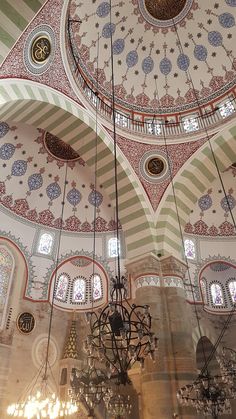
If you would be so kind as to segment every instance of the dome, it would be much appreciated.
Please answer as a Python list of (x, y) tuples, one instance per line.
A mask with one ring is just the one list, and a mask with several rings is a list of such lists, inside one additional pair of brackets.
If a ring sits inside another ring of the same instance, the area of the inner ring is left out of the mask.
[(85, 83), (98, 93), (104, 102), (109, 104), (111, 100), (111, 39), (113, 48), (114, 66), (115, 100), (116, 106), (124, 112), (151, 113), (163, 113), (190, 112), (198, 107), (216, 103), (218, 98), (229, 95), (235, 84), (235, 70), (234, 65), (235, 47), (233, 43), (233, 31), (235, 27), (234, 1), (227, 0), (213, 5), (211, 1), (182, 0), (177, 2), (172, 0), (160, 0), (156, 1), (142, 0), (123, 1), (112, 4), (111, 11), (109, 1), (89, 2), (74, 0), (69, 3), (68, 12), (69, 36), (69, 59), (76, 62), (76, 69), (74, 76), (77, 82), (82, 77)]

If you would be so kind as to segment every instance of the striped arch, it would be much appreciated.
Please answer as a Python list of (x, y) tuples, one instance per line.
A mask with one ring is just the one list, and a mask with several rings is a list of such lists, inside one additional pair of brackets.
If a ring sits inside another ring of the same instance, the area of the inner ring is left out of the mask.
[[(31, 81), (14, 79), (0, 80), (0, 120), (6, 120), (26, 123), (43, 129), (50, 132), (72, 146), (81, 155), (92, 171), (94, 168), (95, 120), (91, 114), (66, 96), (51, 88)], [(155, 228), (148, 205), (139, 189), (139, 185), (127, 161), (118, 149), (118, 179), (119, 201), (119, 215), (126, 238), (127, 249), (129, 258), (151, 251), (155, 251)], [(99, 181), (103, 186), (111, 200), (115, 204), (113, 140), (99, 124), (98, 129), (98, 153), (97, 158), (98, 162), (97, 171)]]
[[(190, 212), (194, 207), (198, 199), (210, 186), (213, 181), (218, 175), (216, 169), (208, 143), (205, 143), (185, 164), (179, 173), (175, 176), (174, 183), (176, 197), (182, 232), (188, 220)], [(157, 213), (157, 231), (159, 248), (162, 253), (170, 253), (175, 255), (181, 257), (182, 253), (182, 245), (180, 231), (173, 194), (172, 186), (170, 184), (163, 197)], [(220, 171), (223, 171), (236, 161), (236, 121), (229, 127), (210, 140), (217, 160)]]

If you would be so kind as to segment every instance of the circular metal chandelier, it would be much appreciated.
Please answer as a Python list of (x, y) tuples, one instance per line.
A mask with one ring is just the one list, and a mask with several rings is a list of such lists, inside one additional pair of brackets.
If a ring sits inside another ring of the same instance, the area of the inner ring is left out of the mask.
[(108, 378), (105, 372), (100, 369), (95, 367), (95, 363), (96, 359), (89, 355), (88, 360), (88, 365), (84, 369), (80, 370), (73, 368), (71, 378), (71, 389), (69, 394), (73, 401), (77, 402), (80, 401), (84, 403), (88, 407), (90, 411), (93, 411), (94, 407), (102, 401), (107, 392), (107, 388), (106, 383)]
[(188, 384), (180, 389), (177, 394), (177, 397), (181, 405), (195, 407), (198, 413), (206, 416), (211, 415), (215, 419), (224, 414), (232, 414), (230, 400), (236, 398), (236, 388), (232, 382), (227, 380), (225, 375), (213, 375), (207, 374), (204, 376), (199, 376), (192, 384)]
[(157, 348), (157, 339), (151, 331), (151, 317), (148, 305), (130, 305), (126, 298), (126, 279), (123, 275), (119, 281), (119, 277), (112, 278), (111, 300), (107, 306), (99, 313), (93, 312), (89, 314), (91, 333), (88, 344), (90, 347), (90, 351), (96, 353), (101, 360), (105, 361), (108, 371), (108, 377), (116, 380), (116, 384), (126, 384), (130, 382), (127, 372), (137, 360), (143, 368), (144, 364), (144, 359), (148, 356), (155, 361), (155, 352)]
[(104, 399), (105, 405), (108, 412), (110, 414), (116, 418), (116, 419), (127, 418), (130, 414), (132, 409), (132, 405), (130, 401), (130, 396), (127, 396), (123, 394), (114, 394), (111, 390), (106, 397)]

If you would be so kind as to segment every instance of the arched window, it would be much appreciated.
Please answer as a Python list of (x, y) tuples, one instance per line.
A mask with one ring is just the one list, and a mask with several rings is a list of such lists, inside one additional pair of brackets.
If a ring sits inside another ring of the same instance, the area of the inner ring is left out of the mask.
[(186, 239), (184, 240), (185, 254), (188, 259), (194, 259), (196, 258), (196, 254), (195, 245), (194, 241), (193, 241), (189, 239)]
[(206, 283), (205, 279), (201, 279), (200, 282), (200, 286), (202, 294), (203, 301), (206, 305), (207, 303), (207, 294), (206, 287)]
[(230, 281), (228, 287), (229, 285), (229, 289), (231, 297), (233, 303), (236, 303), (236, 280), (232, 280), (234, 281)]
[(86, 283), (85, 279), (81, 278), (78, 278), (74, 280), (73, 287), (73, 295), (72, 299), (74, 303), (75, 302), (80, 303), (85, 302), (86, 290)]
[(8, 299), (10, 291), (11, 282), (14, 269), (14, 260), (12, 256), (8, 250), (4, 247), (0, 247), (0, 329), (2, 328), (4, 323), (6, 310), (7, 308)]
[(99, 275), (98, 274), (94, 274), (92, 278), (93, 299), (94, 301), (99, 299), (102, 298), (102, 292), (101, 279)]
[(38, 245), (38, 253), (40, 253), (46, 255), (50, 255), (52, 251), (53, 244), (54, 238), (52, 234), (48, 233), (43, 233), (40, 237)]
[(108, 242), (108, 253), (109, 257), (117, 257), (120, 252), (120, 241), (115, 237), (111, 238), (110, 238)]
[(223, 297), (222, 289), (220, 285), (216, 283), (213, 283), (210, 288), (211, 291), (212, 301), (214, 305), (220, 306), (224, 304)]
[(69, 278), (66, 274), (63, 273), (59, 275), (56, 288), (55, 298), (61, 301), (66, 301), (67, 291), (68, 290)]

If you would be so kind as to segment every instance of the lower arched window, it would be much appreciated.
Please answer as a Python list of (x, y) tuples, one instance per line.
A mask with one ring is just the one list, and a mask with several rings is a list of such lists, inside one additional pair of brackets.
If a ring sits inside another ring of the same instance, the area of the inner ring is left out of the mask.
[(92, 277), (92, 281), (93, 299), (94, 301), (99, 299), (102, 298), (102, 292), (101, 279), (99, 275), (98, 274), (94, 274)]
[(66, 274), (63, 273), (59, 275), (57, 283), (55, 296), (56, 298), (57, 299), (61, 301), (66, 301), (67, 292), (69, 283), (69, 276)]
[(0, 329), (4, 326), (5, 316), (7, 308), (8, 300), (13, 273), (14, 269), (14, 261), (13, 257), (9, 251), (8, 250), (8, 249), (2, 246), (1, 248), (0, 246)]
[(74, 280), (73, 287), (73, 295), (72, 299), (74, 303), (75, 302), (80, 303), (85, 302), (86, 294), (86, 282), (84, 278), (78, 278)]
[(223, 298), (222, 287), (217, 283), (213, 283), (210, 288), (211, 292), (211, 294), (213, 305), (220, 306), (224, 304)]
[(231, 280), (233, 281), (230, 281), (228, 285), (230, 293), (231, 298), (233, 303), (236, 303), (236, 280)]

